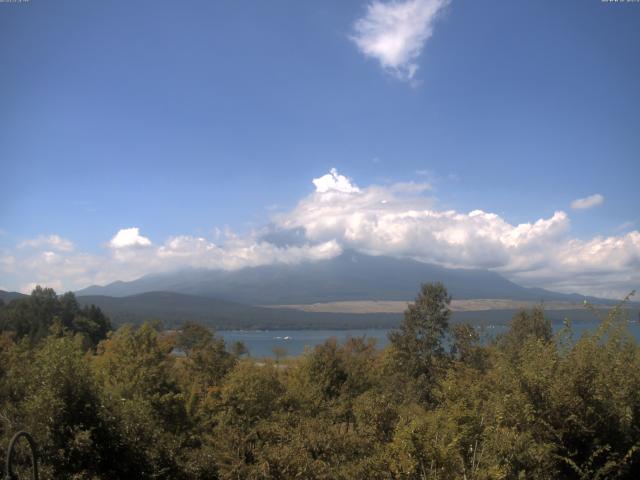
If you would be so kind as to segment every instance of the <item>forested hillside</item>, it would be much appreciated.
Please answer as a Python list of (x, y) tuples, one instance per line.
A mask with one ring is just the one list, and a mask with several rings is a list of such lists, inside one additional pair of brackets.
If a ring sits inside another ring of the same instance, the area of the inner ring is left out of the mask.
[(115, 325), (125, 323), (140, 324), (149, 319), (160, 320), (166, 328), (177, 328), (186, 320), (194, 321), (219, 330), (252, 329), (286, 329), (329, 328), (387, 328), (397, 326), (402, 314), (392, 313), (360, 314), (312, 312), (304, 312), (281, 308), (268, 308), (248, 305), (206, 297), (168, 292), (149, 292), (126, 297), (90, 296), (77, 296), (78, 302), (83, 305), (96, 305), (109, 315)]
[(273, 361), (248, 358), (241, 345), (227, 345), (207, 328), (191, 322), (176, 331), (163, 331), (154, 323), (109, 331), (110, 323), (98, 308), (79, 307), (71, 293), (58, 298), (52, 290), (37, 289), (31, 296), (0, 306), (0, 445), (4, 448), (13, 432), (23, 428), (33, 434), (39, 446), (42, 478), (51, 479), (496, 479), (553, 479), (638, 478), (640, 474), (640, 347), (628, 333), (624, 309), (614, 309), (593, 333), (573, 339), (570, 325), (554, 337), (543, 310), (521, 311), (512, 318), (508, 332), (488, 345), (481, 345), (474, 327), (462, 324), (450, 325), (449, 294), (441, 284), (425, 284), (405, 313), (401, 326), (390, 334), (390, 346), (382, 351), (365, 338), (353, 338), (341, 345), (332, 339), (299, 357)]

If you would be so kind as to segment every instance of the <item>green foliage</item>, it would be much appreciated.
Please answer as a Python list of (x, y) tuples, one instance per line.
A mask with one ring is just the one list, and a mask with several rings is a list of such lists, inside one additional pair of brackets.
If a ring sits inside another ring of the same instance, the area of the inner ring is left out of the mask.
[[(223, 341), (205, 327), (188, 322), (177, 332), (162, 332), (157, 324), (121, 327), (93, 348), (86, 349), (89, 329), (80, 322), (73, 295), (58, 297), (42, 289), (26, 302), (0, 308), (3, 325), (7, 325), (6, 309), (24, 314), (24, 328), (16, 324), (0, 334), (0, 441), (5, 445), (14, 431), (25, 428), (34, 434), (40, 447), (43, 479), (362, 479), (444, 480), (537, 479), (640, 479), (640, 347), (628, 331), (623, 307), (614, 309), (597, 330), (573, 340), (570, 324), (555, 338), (541, 308), (518, 312), (504, 335), (491, 344), (481, 344), (477, 331), (469, 325), (449, 325), (449, 296), (442, 285), (424, 285), (415, 303), (408, 308), (402, 326), (391, 335), (391, 345), (382, 351), (365, 338), (353, 338), (340, 344), (333, 338), (297, 357), (274, 362), (239, 358), (245, 351), (237, 346), (229, 354)], [(450, 339), (451, 351), (445, 352), (443, 339)]]
[(452, 343), (451, 352), (453, 359), (484, 372), (488, 367), (488, 355), (486, 350), (480, 344), (480, 336), (477, 330), (472, 326), (468, 324), (456, 324), (451, 329), (451, 335)]
[(204, 326), (194, 322), (188, 321), (178, 330), (175, 345), (176, 347), (182, 350), (187, 354), (193, 350), (200, 349), (210, 344), (214, 338), (213, 332)]
[(241, 357), (244, 355), (249, 355), (249, 351), (244, 342), (240, 341), (236, 341), (232, 344), (231, 349), (232, 353), (237, 357)]
[(123, 478), (129, 474), (136, 475), (139, 471), (136, 462), (119, 461), (128, 457), (113, 419), (105, 409), (100, 396), (100, 392), (89, 367), (88, 360), (77, 341), (69, 336), (58, 338), (52, 336), (44, 340), (37, 351), (31, 351), (25, 341), (2, 352), (8, 368), (1, 382), (1, 389), (7, 396), (2, 399), (2, 443), (6, 444), (10, 435), (21, 428), (27, 430), (35, 436), (39, 449), (43, 478)]
[(388, 336), (392, 346), (393, 368), (398, 375), (414, 382), (421, 400), (428, 403), (432, 401), (434, 385), (438, 377), (444, 355), (442, 341), (447, 333), (451, 313), (449, 306), (451, 299), (445, 287), (440, 283), (422, 285), (421, 291), (414, 303), (410, 304), (405, 312), (403, 321), (399, 329), (391, 332)]
[(543, 308), (541, 306), (533, 308), (531, 312), (521, 309), (512, 319), (510, 323), (508, 332), (498, 339), (498, 343), (501, 348), (510, 354), (517, 355), (521, 347), (528, 339), (533, 338), (546, 342), (550, 342), (552, 338), (552, 331), (551, 322), (545, 318)]
[(141, 466), (142, 478), (155, 478), (159, 475), (170, 474), (179, 477), (178, 456), (185, 431), (188, 425), (183, 396), (171, 374), (174, 360), (170, 355), (174, 343), (162, 337), (152, 324), (148, 323), (137, 329), (130, 326), (123, 326), (108, 339), (99, 345), (97, 354), (92, 361), (92, 371), (100, 387), (102, 400), (109, 415), (116, 423), (126, 449), (137, 459), (133, 463)]
[(214, 332), (203, 326), (188, 321), (178, 333), (175, 345), (186, 353), (186, 358), (182, 365), (183, 372), (180, 377), (187, 377), (191, 385), (197, 388), (197, 394), (201, 397), (205, 396), (210, 388), (218, 385), (222, 379), (235, 364), (236, 358), (233, 354), (227, 352), (224, 340), (215, 336)]
[(278, 409), (278, 404), (284, 393), (284, 387), (281, 382), (276, 367), (270, 363), (257, 365), (250, 362), (242, 362), (231, 371), (224, 384), (221, 391), (221, 407), (220, 418), (227, 424), (253, 425), (259, 421), (267, 418)]
[(69, 332), (82, 336), (88, 346), (95, 347), (107, 334), (111, 329), (111, 323), (98, 307), (92, 305), (81, 308), (72, 292), (68, 292), (58, 298), (54, 290), (37, 286), (28, 298), (14, 299), (5, 306), (0, 306), (0, 332), (10, 332), (16, 340), (27, 338), (31, 343), (35, 343), (48, 336), (52, 329), (58, 332)]

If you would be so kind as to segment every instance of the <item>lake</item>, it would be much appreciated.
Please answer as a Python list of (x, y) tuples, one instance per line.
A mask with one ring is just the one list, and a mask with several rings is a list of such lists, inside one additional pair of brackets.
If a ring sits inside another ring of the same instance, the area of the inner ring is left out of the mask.
[[(220, 331), (216, 333), (223, 337), (228, 346), (236, 341), (242, 341), (248, 349), (251, 357), (273, 357), (273, 348), (278, 347), (284, 348), (289, 356), (294, 356), (302, 354), (306, 347), (312, 347), (321, 344), (331, 337), (335, 337), (338, 341), (343, 342), (350, 337), (358, 337), (375, 338), (377, 347), (382, 348), (388, 344), (388, 333), (391, 329), (354, 329), (350, 330), (279, 330), (257, 331)], [(481, 337), (485, 339), (492, 338), (506, 330), (506, 325), (489, 325), (480, 328)], [(599, 323), (592, 321), (572, 324), (575, 339), (579, 338), (586, 331), (595, 329)], [(633, 322), (629, 324), (630, 331), (639, 342), (640, 340), (640, 324)], [(553, 323), (554, 333), (563, 327), (562, 323)]]

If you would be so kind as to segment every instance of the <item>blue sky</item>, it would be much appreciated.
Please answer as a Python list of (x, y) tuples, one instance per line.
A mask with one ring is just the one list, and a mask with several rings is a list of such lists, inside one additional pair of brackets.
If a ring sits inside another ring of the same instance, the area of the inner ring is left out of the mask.
[[(553, 247), (565, 253), (576, 240), (585, 251), (602, 250), (597, 238), (616, 251), (596, 265), (606, 274), (571, 283), (577, 267), (543, 270), (521, 266), (508, 250), (485, 262), (464, 251), (459, 260), (408, 247), (404, 238), (396, 249), (383, 249), (349, 240), (350, 224), (342, 231), (307, 236), (310, 248), (327, 241), (380, 254), (396, 254), (450, 265), (494, 268), (523, 283), (594, 292), (617, 292), (637, 285), (640, 266), (640, 237), (629, 236), (640, 229), (640, 88), (640, 3), (606, 3), (599, 0), (525, 2), (417, 0), (389, 3), (359, 1), (291, 2), (97, 2), (32, 0), (28, 3), (0, 4), (0, 156), (3, 184), (0, 194), (0, 287), (23, 290), (36, 281), (63, 288), (79, 288), (83, 282), (103, 281), (149, 273), (114, 248), (113, 241), (118, 231), (135, 227), (149, 245), (133, 242), (132, 248), (161, 248), (176, 237), (203, 238), (218, 247), (229, 242), (229, 233), (221, 240), (218, 231), (233, 231), (232, 239), (252, 244), (261, 228), (313, 228), (292, 216), (316, 194), (312, 182), (334, 169), (363, 192), (376, 186), (391, 192), (395, 184), (429, 184), (409, 202), (425, 211), (492, 212), (514, 229), (563, 212), (567, 217)], [(36, 260), (48, 252), (58, 254), (66, 267), (44, 273)], [(592, 208), (571, 209), (574, 200), (600, 194)], [(52, 234), (73, 244), (62, 250), (47, 240)], [(83, 258), (94, 267), (78, 274)], [(496, 233), (504, 245), (509, 229)], [(448, 237), (449, 246), (461, 243)]]

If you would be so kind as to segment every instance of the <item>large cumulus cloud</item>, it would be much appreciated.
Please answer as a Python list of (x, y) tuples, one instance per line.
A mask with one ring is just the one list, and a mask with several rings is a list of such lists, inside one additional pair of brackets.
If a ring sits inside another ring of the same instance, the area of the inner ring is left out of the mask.
[(496, 268), (514, 270), (527, 270), (544, 261), (543, 253), (552, 245), (556, 245), (569, 228), (569, 218), (564, 212), (558, 211), (550, 218), (512, 226), (498, 215), (479, 210), (463, 213), (452, 210), (441, 211), (436, 208), (434, 199), (428, 195), (429, 184), (403, 183), (386, 186), (371, 186), (367, 188), (350, 190), (344, 186), (332, 189), (320, 188), (304, 199), (292, 210), (275, 218), (277, 224), (283, 229), (303, 229), (308, 239), (315, 242), (335, 240), (342, 246), (378, 255), (402, 256), (453, 267)]
[(117, 280), (131, 280), (146, 274), (189, 268), (233, 269), (277, 263), (291, 264), (332, 258), (348, 248), (371, 254), (410, 258), (451, 267), (480, 268), (492, 269), (523, 285), (544, 287), (563, 291), (608, 296), (621, 296), (640, 285), (640, 232), (634, 230), (623, 235), (580, 239), (572, 236), (569, 216), (563, 211), (522, 224), (512, 224), (497, 214), (480, 210), (465, 212), (439, 209), (428, 183), (412, 182), (362, 187), (333, 168), (329, 173), (312, 180), (316, 189), (288, 211), (274, 215), (268, 226), (241, 236), (227, 231), (221, 240), (189, 235), (175, 235), (156, 244), (136, 227), (126, 227), (116, 232), (99, 253), (78, 252), (73, 241), (54, 235), (43, 235), (32, 240), (25, 240), (12, 249), (0, 251), (0, 270), (5, 288), (10, 280), (19, 288), (26, 291), (38, 282), (60, 289), (76, 289), (95, 283), (102, 284)]
[(632, 231), (620, 236), (599, 236), (585, 240), (572, 237), (569, 216), (563, 211), (557, 211), (548, 218), (540, 218), (526, 223), (512, 224), (497, 214), (480, 210), (465, 212), (438, 209), (435, 200), (429, 196), (429, 185), (409, 183), (361, 188), (348, 188), (343, 177), (340, 188), (320, 188), (299, 202), (294, 209), (275, 218), (282, 230), (294, 229), (303, 230), (308, 240), (319, 242), (335, 240), (344, 248), (351, 248), (372, 254), (405, 257), (452, 267), (493, 269), (524, 285), (552, 288), (562, 291), (611, 296), (621, 296), (640, 285), (640, 232)]

